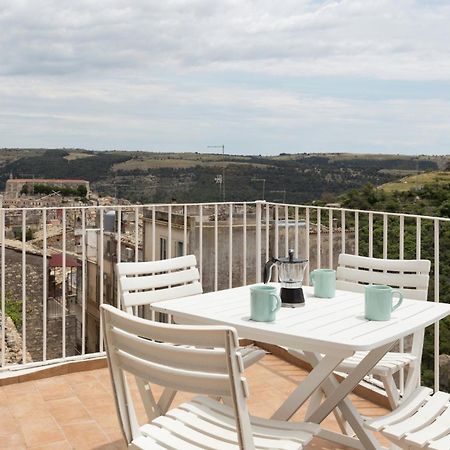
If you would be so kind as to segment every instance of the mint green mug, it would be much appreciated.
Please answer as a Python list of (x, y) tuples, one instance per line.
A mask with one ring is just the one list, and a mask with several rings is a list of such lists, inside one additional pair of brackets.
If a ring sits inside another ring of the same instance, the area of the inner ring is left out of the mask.
[(310, 277), (312, 284), (314, 287), (314, 296), (321, 298), (332, 298), (335, 296), (336, 284), (336, 274), (335, 270), (329, 269), (317, 269), (310, 273)]
[[(369, 285), (365, 287), (365, 318), (369, 320), (380, 321), (388, 321), (391, 317), (391, 313), (401, 305), (403, 300), (403, 294), (399, 291), (395, 290), (389, 286), (385, 285)], [(399, 301), (394, 306), (392, 301), (395, 294), (399, 297)]]
[(262, 285), (250, 286), (251, 296), (251, 302), (250, 309), (251, 311), (250, 318), (255, 321), (264, 322), (271, 322), (275, 320), (277, 311), (281, 308), (281, 300), (278, 294), (276, 286)]

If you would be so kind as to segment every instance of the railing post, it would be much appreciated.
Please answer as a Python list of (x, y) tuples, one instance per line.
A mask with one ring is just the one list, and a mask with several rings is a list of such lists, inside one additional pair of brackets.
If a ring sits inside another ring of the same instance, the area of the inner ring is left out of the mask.
[[(439, 303), (439, 284), (440, 266), (439, 268), (440, 260), (440, 229), (439, 231), (440, 224), (439, 219), (435, 218), (434, 221), (434, 302)], [(440, 389), (440, 377), (439, 354), (440, 354), (439, 321), (434, 324), (434, 389), (436, 393)]]
[(265, 201), (256, 201), (256, 243), (255, 247), (256, 251), (255, 258), (256, 282), (259, 283), (261, 282), (261, 234), (262, 212), (262, 204), (265, 204)]
[(1, 365), (2, 367), (6, 365), (6, 303), (5, 280), (5, 268), (6, 270), (5, 261), (5, 209), (1, 206), (0, 225), (1, 249), (1, 282), (0, 280), (1, 288), (1, 353)]

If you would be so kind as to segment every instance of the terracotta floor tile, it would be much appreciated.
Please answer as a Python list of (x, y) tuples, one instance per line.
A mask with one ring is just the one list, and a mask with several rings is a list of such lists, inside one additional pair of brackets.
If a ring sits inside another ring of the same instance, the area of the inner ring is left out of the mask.
[(116, 409), (114, 404), (109, 407), (102, 404), (93, 406), (93, 405), (86, 407), (90, 419), (94, 420), (102, 429), (109, 429), (114, 428), (119, 429), (119, 424), (116, 412)]
[(126, 450), (127, 448), (128, 447), (124, 444), (116, 443), (107, 443), (109, 444), (102, 445), (95, 448), (95, 450)]
[(83, 404), (76, 396), (66, 398), (47, 401), (48, 410), (53, 417), (54, 417), (58, 424), (62, 424), (69, 423), (82, 420), (86, 420), (91, 419)]
[(83, 383), (79, 385), (73, 385), (73, 389), (80, 400), (86, 405), (90, 405), (95, 406), (101, 404), (108, 404), (114, 400), (110, 392), (109, 393), (102, 384), (97, 381), (90, 381), (92, 382)]
[(26, 417), (30, 418), (34, 417), (39, 418), (50, 416), (47, 405), (40, 394), (37, 392), (33, 392), (33, 393), (26, 395), (17, 396), (14, 400), (9, 400), (9, 408), (13, 416), (18, 419)]
[(70, 450), (73, 448), (67, 440), (63, 440), (42, 446), (38, 446), (28, 447), (34, 450)]
[(98, 425), (92, 420), (87, 420), (74, 423), (61, 425), (69, 443), (76, 449), (91, 449), (101, 447), (99, 446), (110, 444), (106, 435)]
[(8, 400), (18, 395), (23, 395), (38, 391), (33, 380), (28, 382), (12, 384), (10, 385), (4, 386), (1, 388), (3, 392), (6, 396)]
[(102, 430), (103, 430), (107, 437), (109, 442), (118, 445), (119, 447), (123, 446), (126, 447), (124, 438), (123, 437), (122, 433), (118, 426), (113, 428), (103, 427), (101, 426)]
[(11, 432), (11, 433), (7, 435), (0, 438), (0, 449), (4, 450), (9, 449), (19, 450), (26, 449), (25, 441), (23, 436), (20, 432), (16, 432), (16, 433)]
[(45, 446), (66, 439), (61, 429), (57, 424), (53, 417), (49, 416), (50, 417), (38, 418), (33, 418), (27, 417), (19, 420), (19, 425), (27, 446), (29, 447), (34, 446)]
[(86, 372), (80, 372), (70, 373), (62, 376), (69, 384), (73, 386), (77, 386), (83, 383), (92, 382), (96, 381), (96, 376), (95, 376), (88, 371), (84, 371)]
[(7, 399), (6, 394), (4, 390), (4, 387), (0, 387), (0, 405), (5, 404)]
[[(108, 369), (104, 368), (85, 372), (72, 373), (35, 381), (0, 387), (0, 448), (34, 448), (34, 450), (60, 450), (72, 448), (103, 450), (126, 449), (117, 418)], [(288, 395), (307, 374), (304, 370), (295, 367), (271, 355), (267, 355), (263, 360), (246, 370), (250, 391), (249, 408), (251, 413), (264, 417), (270, 417)], [(352, 400), (362, 414), (379, 415), (384, 414), (386, 410), (356, 396), (351, 396)], [(342, 448), (316, 438), (307, 448), (317, 450), (331, 450)], [(131, 392), (135, 399), (140, 399), (134, 377), (128, 376)], [(175, 398), (174, 406), (192, 398), (193, 394), (178, 393)], [(325, 427), (337, 431), (337, 425), (332, 414), (322, 423)], [(143, 424), (146, 420), (145, 411), (139, 400), (137, 407), (138, 420)], [(293, 420), (302, 420), (306, 410), (306, 405), (294, 415)], [(163, 389), (156, 387), (154, 396), (158, 398)]]
[(67, 381), (60, 377), (53, 377), (36, 381), (35, 383), (39, 392), (46, 401), (49, 400), (59, 399), (73, 396), (74, 394), (71, 385)]
[(19, 430), (17, 422), (11, 413), (8, 407), (0, 405), (0, 443), (4, 436), (20, 431)]

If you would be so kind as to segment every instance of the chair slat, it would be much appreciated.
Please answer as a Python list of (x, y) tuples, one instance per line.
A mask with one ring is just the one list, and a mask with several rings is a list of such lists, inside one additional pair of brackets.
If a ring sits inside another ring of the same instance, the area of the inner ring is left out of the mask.
[(430, 442), (429, 446), (428, 447), (429, 450), (448, 450), (450, 447), (450, 435), (444, 437), (434, 441)]
[[(197, 408), (202, 408), (209, 413), (212, 411), (222, 415), (222, 417), (233, 417), (233, 412), (228, 406), (221, 404), (207, 397), (196, 397), (188, 404), (194, 404)], [(299, 431), (299, 427), (298, 423), (275, 420), (271, 420), (252, 416), (252, 424), (261, 427), (261, 429), (276, 429), (288, 431)], [(300, 431), (305, 431), (309, 433), (314, 433), (321, 428), (317, 425), (312, 423), (303, 423)]]
[(202, 293), (202, 288), (200, 282), (195, 282), (189, 284), (178, 286), (171, 288), (152, 291), (128, 292), (124, 292), (122, 297), (125, 307), (130, 307), (151, 304), (158, 301), (169, 300)]
[(429, 276), (424, 274), (408, 274), (400, 273), (380, 272), (368, 271), (345, 267), (338, 267), (336, 275), (339, 280), (343, 280), (360, 284), (361, 283), (367, 283), (384, 284), (401, 288), (409, 288), (414, 287), (414, 289), (426, 289), (428, 285)]
[(427, 398), (433, 391), (430, 388), (422, 387), (416, 390), (411, 396), (404, 400), (400, 406), (390, 414), (384, 416), (367, 422), (366, 425), (371, 429), (378, 432), (387, 426), (398, 423), (414, 414)]
[[(414, 355), (406, 353), (400, 353), (390, 352), (385, 355), (372, 370), (372, 374), (385, 376), (385, 375), (394, 373), (398, 371), (400, 367), (405, 367), (417, 359)], [(367, 352), (360, 352), (355, 353), (352, 357), (346, 358), (339, 366), (340, 370), (349, 370), (353, 369), (367, 356)]]
[(199, 272), (197, 268), (190, 268), (190, 269), (162, 274), (141, 276), (134, 276), (130, 277), (122, 276), (120, 280), (123, 291), (130, 291), (149, 290), (163, 287), (172, 286), (198, 281), (200, 278)]
[[(200, 450), (204, 450), (204, 447), (192, 444), (185, 439), (178, 437), (173, 434), (168, 430), (155, 425), (147, 424), (140, 429), (143, 434), (150, 437), (155, 441), (163, 445), (167, 449)], [(153, 448), (150, 446), (149, 450)]]
[(153, 341), (129, 334), (118, 329), (114, 329), (110, 331), (113, 338), (113, 343), (126, 352), (139, 358), (151, 358), (153, 362), (164, 365), (169, 365), (178, 369), (191, 370), (195, 369), (215, 373), (228, 373), (228, 368), (225, 357), (225, 349), (213, 348), (209, 349), (190, 346), (182, 346)]
[(201, 445), (205, 449), (211, 449), (236, 450), (237, 439), (235, 443), (224, 440), (221, 435), (211, 436), (203, 432), (200, 432), (190, 427), (188, 427), (181, 422), (172, 418), (166, 416), (162, 416), (155, 419), (153, 423), (157, 424), (163, 428), (169, 430), (173, 435), (183, 436), (183, 438), (196, 445)]
[(446, 405), (447, 409), (431, 424), (425, 428), (407, 435), (404, 441), (412, 444), (421, 446), (425, 446), (429, 441), (434, 440), (441, 438), (446, 435), (450, 435), (450, 405)]
[(339, 254), (338, 266), (343, 266), (370, 269), (380, 269), (390, 271), (395, 271), (419, 273), (427, 274), (430, 270), (431, 264), (429, 260), (404, 260), (388, 259), (374, 258), (354, 255), (346, 254)]
[(195, 255), (188, 255), (164, 260), (150, 261), (144, 263), (140, 262), (135, 263), (131, 262), (126, 262), (118, 263), (117, 266), (118, 276), (143, 275), (153, 274), (165, 272), (173, 270), (178, 270), (197, 266), (196, 265), (196, 260)]
[[(314, 432), (314, 425), (308, 430), (308, 424), (301, 424), (305, 431), (299, 430), (299, 426), (288, 422), (282, 422), (271, 420), (252, 417), (252, 428), (254, 436), (265, 437), (272, 437), (288, 438), (300, 443), (305, 444), (309, 439), (311, 432)], [(228, 412), (225, 407), (219, 412), (202, 404), (196, 402), (201, 401), (205, 398), (197, 398), (193, 401), (188, 403), (181, 404), (177, 409), (170, 412), (171, 416), (176, 411), (180, 410), (190, 414), (194, 417), (215, 425), (222, 430), (234, 430), (234, 422), (233, 413), (229, 407)], [(292, 425), (292, 427), (284, 426), (286, 425)], [(187, 421), (189, 416), (185, 416)]]
[(117, 350), (115, 356), (121, 369), (150, 382), (166, 387), (187, 392), (192, 392), (215, 396), (231, 396), (230, 384), (228, 375), (224, 374), (197, 372), (177, 369), (172, 367), (160, 365), (155, 363), (137, 358), (121, 350)]
[[(133, 444), (135, 448), (149, 449), (154, 450), (166, 450), (169, 448), (168, 447), (164, 445), (164, 446), (158, 443), (153, 439), (147, 436), (139, 436), (133, 440)], [(198, 450), (198, 447), (197, 449), (194, 450)], [(189, 449), (192, 450), (194, 449)]]
[(433, 396), (428, 398), (426, 403), (413, 415), (399, 423), (385, 427), (383, 432), (386, 436), (397, 439), (403, 438), (407, 433), (411, 433), (419, 429), (424, 427), (432, 422), (440, 415), (449, 399), (449, 395), (441, 392), (437, 392)]
[[(109, 316), (109, 322), (111, 326), (123, 330), (128, 333), (137, 335), (151, 340), (167, 342), (175, 344), (197, 346), (209, 346), (213, 347), (224, 348), (225, 333), (230, 332), (234, 337), (236, 345), (238, 345), (238, 338), (236, 332), (228, 327), (222, 326), (211, 326), (207, 327), (201, 326), (191, 326), (179, 325), (175, 326), (167, 324), (149, 321), (138, 317), (132, 316), (113, 307), (114, 313)], [(111, 311), (106, 304), (104, 309), (111, 313)]]
[[(365, 284), (360, 284), (353, 282), (349, 282), (351, 281), (336, 279), (336, 288), (339, 290), (343, 290), (347, 291), (364, 293), (365, 288)], [(428, 291), (425, 289), (412, 289), (402, 288), (400, 289), (404, 296), (410, 299), (417, 300), (426, 300)]]

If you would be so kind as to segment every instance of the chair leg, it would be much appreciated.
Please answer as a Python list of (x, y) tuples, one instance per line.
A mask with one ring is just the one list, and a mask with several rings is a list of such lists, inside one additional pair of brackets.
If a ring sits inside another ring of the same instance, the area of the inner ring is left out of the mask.
[(400, 397), (399, 395), (399, 391), (391, 374), (390, 376), (385, 376), (381, 377), (387, 396), (391, 409), (394, 410), (399, 404)]
[(404, 394), (403, 397), (406, 398), (420, 385), (420, 364), (416, 361), (415, 361), (409, 365), (408, 375), (405, 384)]

